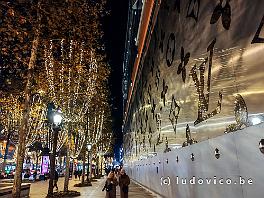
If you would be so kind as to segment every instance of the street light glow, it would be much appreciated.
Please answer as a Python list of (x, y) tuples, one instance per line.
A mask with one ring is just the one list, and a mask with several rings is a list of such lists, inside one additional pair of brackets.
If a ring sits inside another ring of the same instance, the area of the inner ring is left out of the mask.
[(60, 114), (56, 113), (53, 118), (53, 121), (55, 125), (59, 125), (60, 124), (62, 120), (62, 116)]
[(89, 152), (90, 151), (92, 147), (92, 145), (91, 144), (87, 144), (87, 148)]

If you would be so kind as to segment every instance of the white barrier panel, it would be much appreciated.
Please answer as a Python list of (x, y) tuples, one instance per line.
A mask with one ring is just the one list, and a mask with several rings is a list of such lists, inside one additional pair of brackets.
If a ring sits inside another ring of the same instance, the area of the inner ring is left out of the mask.
[[(127, 172), (129, 176), (141, 184), (147, 187), (151, 190), (165, 197), (172, 198), (221, 198), (225, 197), (240, 198), (263, 198), (263, 189), (264, 173), (263, 168), (264, 156), (259, 149), (259, 141), (264, 138), (264, 123), (246, 128), (236, 132), (227, 134), (186, 147), (174, 150), (163, 154), (159, 154), (154, 157), (132, 163), (127, 168)], [(218, 149), (220, 155), (218, 160), (215, 155), (215, 149)]]

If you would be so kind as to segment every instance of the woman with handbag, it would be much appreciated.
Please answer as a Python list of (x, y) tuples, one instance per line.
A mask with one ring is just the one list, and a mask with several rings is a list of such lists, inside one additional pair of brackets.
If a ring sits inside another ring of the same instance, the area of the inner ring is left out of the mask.
[(121, 198), (128, 198), (128, 186), (130, 183), (130, 179), (128, 175), (126, 174), (124, 169), (121, 169), (120, 174), (121, 174), (119, 178), (120, 194)]
[(118, 184), (117, 178), (116, 178), (114, 173), (112, 170), (108, 175), (107, 179), (105, 183), (105, 185), (103, 189), (103, 191), (106, 190), (106, 194), (105, 198), (116, 198), (116, 187)]

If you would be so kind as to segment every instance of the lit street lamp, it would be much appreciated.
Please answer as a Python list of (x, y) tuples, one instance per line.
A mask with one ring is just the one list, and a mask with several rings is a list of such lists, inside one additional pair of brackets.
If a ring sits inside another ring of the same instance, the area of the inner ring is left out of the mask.
[(87, 145), (88, 155), (88, 162), (87, 175), (87, 182), (89, 183), (90, 182), (89, 179), (90, 172), (89, 168), (90, 164), (90, 153), (92, 146), (89, 142)]
[(55, 162), (56, 152), (58, 137), (58, 131), (59, 133), (61, 123), (63, 118), (62, 116), (62, 112), (60, 110), (56, 110), (55, 112), (53, 111), (52, 123), (52, 127), (54, 136), (52, 150), (52, 154), (50, 158), (50, 177), (49, 184), (48, 195), (52, 195), (53, 193), (53, 181), (55, 178)]
[(53, 123), (56, 124), (54, 125), (58, 127), (61, 123), (62, 121), (62, 117), (61, 112), (59, 109), (55, 114), (53, 118)]

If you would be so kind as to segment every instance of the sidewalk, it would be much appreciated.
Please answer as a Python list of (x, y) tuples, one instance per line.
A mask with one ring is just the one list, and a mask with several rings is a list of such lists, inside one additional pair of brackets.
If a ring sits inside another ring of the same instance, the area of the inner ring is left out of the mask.
[[(92, 186), (88, 187), (73, 187), (74, 184), (79, 183), (81, 182), (78, 180), (72, 179), (74, 180), (70, 180), (69, 185), (69, 190), (75, 190), (80, 192), (82, 195), (78, 197), (81, 198), (105, 198), (105, 192), (106, 191), (102, 192), (102, 189), (104, 185), (105, 179), (100, 179), (99, 178), (97, 182), (92, 182)], [(31, 184), (30, 193), (30, 198), (45, 198), (47, 194), (48, 188), (48, 181), (40, 181)], [(147, 192), (142, 188), (136, 184), (132, 182), (129, 186), (129, 197), (134, 198), (153, 198), (154, 196)], [(64, 178), (59, 178), (58, 185), (60, 191), (64, 190), (63, 189)], [(118, 185), (117, 187), (117, 198), (121, 197), (120, 196), (120, 189)]]

